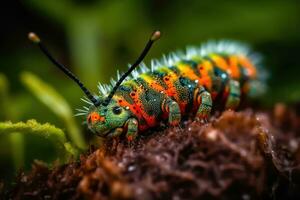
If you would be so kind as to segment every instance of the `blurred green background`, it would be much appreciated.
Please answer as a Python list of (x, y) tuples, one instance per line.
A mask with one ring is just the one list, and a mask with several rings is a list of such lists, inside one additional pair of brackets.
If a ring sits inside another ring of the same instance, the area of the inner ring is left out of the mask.
[[(118, 69), (124, 72), (128, 63), (132, 63), (141, 51), (151, 32), (156, 29), (162, 30), (162, 37), (150, 52), (145, 61), (149, 64), (150, 58), (160, 58), (162, 54), (179, 49), (183, 49), (188, 45), (196, 45), (211, 39), (220, 39), (224, 38), (239, 40), (250, 44), (253, 48), (264, 56), (264, 64), (270, 74), (268, 95), (263, 99), (264, 103), (269, 106), (279, 101), (290, 103), (298, 103), (300, 99), (300, 61), (299, 57), (300, 37), (300, 5), (298, 0), (274, 0), (254, 1), (238, 0), (228, 1), (220, 0), (212, 1), (152, 0), (112, 0), (108, 1), (100, 0), (21, 0), (3, 2), (1, 6), (0, 57), (0, 87), (2, 84), (1, 100), (2, 102), (0, 116), (1, 121), (11, 120), (12, 122), (25, 121), (29, 119), (35, 119), (42, 124), (48, 122), (64, 130), (76, 123), (87, 138), (88, 133), (85, 126), (81, 126), (82, 119), (76, 118), (76, 122), (70, 122), (55, 112), (56, 104), (47, 106), (29, 90), (21, 80), (21, 74), (25, 71), (33, 73), (46, 83), (55, 88), (56, 92), (63, 96), (73, 111), (84, 104), (79, 100), (83, 95), (82, 91), (60, 71), (55, 68), (36, 47), (27, 40), (27, 33), (31, 31), (37, 32), (53, 54), (63, 63), (76, 73), (80, 78), (91, 90), (96, 92), (97, 82), (108, 83), (110, 78), (115, 76)], [(23, 146), (25, 157), (19, 166), (29, 166), (33, 158), (43, 159), (47, 161), (55, 159), (55, 155), (51, 155), (52, 147), (31, 137)], [(5, 174), (13, 170), (13, 162), (10, 157), (14, 150), (6, 139), (1, 139), (0, 146), (0, 170)]]

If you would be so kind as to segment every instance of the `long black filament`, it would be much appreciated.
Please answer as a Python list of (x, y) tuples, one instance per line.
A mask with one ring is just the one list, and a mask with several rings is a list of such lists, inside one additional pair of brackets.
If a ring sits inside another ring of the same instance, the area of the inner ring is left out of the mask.
[(44, 46), (37, 35), (33, 33), (29, 33), (29, 39), (38, 45), (40, 49), (48, 58), (53, 64), (61, 70), (70, 78), (77, 83), (82, 90), (91, 102), (97, 107), (101, 104), (100, 103), (91, 93), (77, 77), (68, 69), (63, 65), (60, 63), (55, 59), (53, 57), (46, 47)]
[(161, 34), (160, 31), (155, 31), (151, 36), (144, 49), (140, 55), (134, 63), (129, 69), (128, 71), (124, 73), (113, 88), (109, 95), (108, 96), (102, 104), (103, 106), (107, 106), (111, 100), (113, 96), (117, 90), (118, 88), (127, 76), (140, 64), (147, 54), (151, 48), (151, 47), (155, 41), (159, 39)]

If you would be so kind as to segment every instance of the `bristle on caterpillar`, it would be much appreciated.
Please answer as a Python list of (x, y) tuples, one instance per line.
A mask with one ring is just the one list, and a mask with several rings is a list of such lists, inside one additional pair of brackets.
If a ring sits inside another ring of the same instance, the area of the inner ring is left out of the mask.
[[(260, 75), (259, 79), (263, 84), (268, 76), (266, 71), (261, 67), (261, 63), (262, 57), (260, 54), (252, 52), (250, 47), (243, 43), (235, 41), (228, 40), (214, 41), (216, 40), (211, 40), (199, 46), (188, 46), (185, 51), (178, 51), (172, 52), (168, 54), (164, 54), (161, 59), (152, 59), (150, 62), (150, 67), (145, 64), (146, 63), (141, 63), (139, 70), (134, 70), (127, 78), (127, 80), (134, 79), (138, 78), (140, 74), (154, 71), (158, 69), (163, 66), (171, 66), (175, 65), (182, 60), (189, 60), (195, 57), (204, 57), (208, 56), (212, 53), (232, 55), (237, 54), (241, 54), (247, 57), (251, 60), (254, 65), (258, 67), (260, 72), (259, 77)], [(98, 83), (99, 94), (104, 96), (107, 95), (115, 84), (104, 84)], [(120, 72), (118, 71), (116, 80), (120, 79)], [(128, 67), (132, 66), (128, 63)]]

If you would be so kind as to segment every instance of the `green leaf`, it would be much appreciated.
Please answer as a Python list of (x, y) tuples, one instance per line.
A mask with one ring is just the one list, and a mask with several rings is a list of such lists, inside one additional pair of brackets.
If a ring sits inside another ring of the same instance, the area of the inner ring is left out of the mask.
[(0, 115), (0, 119), (8, 119), (9, 112), (8, 99), (8, 83), (7, 79), (4, 74), (1, 74), (0, 72), (0, 108), (1, 110)]
[(23, 72), (21, 75), (21, 79), (25, 86), (43, 103), (53, 112), (64, 121), (65, 124), (68, 131), (69, 136), (71, 140), (78, 148), (82, 149), (86, 149), (86, 144), (84, 139), (74, 119), (74, 116), (71, 109), (65, 99), (52, 87), (41, 80), (33, 74), (28, 72)]
[[(14, 118), (12, 112), (9, 102), (10, 102), (9, 91), (9, 83), (5, 75), (0, 73), (0, 111), (1, 109), (0, 116), (1, 114), (0, 118), (2, 121)], [(10, 135), (10, 138), (9, 138), (12, 150), (11, 149), (12, 158), (14, 165), (16, 171), (20, 169), (24, 164), (24, 140), (23, 136), (19, 133), (15, 132)]]

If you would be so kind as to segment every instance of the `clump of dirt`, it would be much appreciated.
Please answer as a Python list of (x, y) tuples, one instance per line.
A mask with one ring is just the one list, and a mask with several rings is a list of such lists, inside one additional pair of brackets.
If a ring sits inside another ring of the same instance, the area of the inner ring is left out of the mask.
[(28, 174), (21, 174), (17, 179), (16, 185), (9, 195), (13, 199), (143, 199), (244, 199), (295, 199), (300, 197), (300, 142), (300, 118), (296, 111), (288, 109), (284, 104), (278, 104), (272, 113), (262, 112), (254, 112), (250, 110), (237, 112), (226, 111), (219, 116), (213, 116), (209, 123), (203, 124), (193, 121), (187, 121), (180, 127), (169, 128), (153, 133), (149, 136), (139, 138), (138, 142), (131, 144), (120, 141), (107, 141), (103, 148), (92, 150), (88, 155), (82, 155), (79, 161), (75, 161), (63, 166), (57, 166), (50, 169), (40, 163), (34, 163), (32, 171)]

